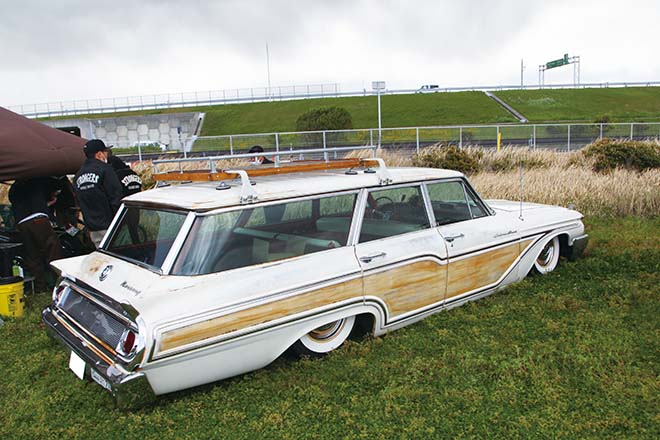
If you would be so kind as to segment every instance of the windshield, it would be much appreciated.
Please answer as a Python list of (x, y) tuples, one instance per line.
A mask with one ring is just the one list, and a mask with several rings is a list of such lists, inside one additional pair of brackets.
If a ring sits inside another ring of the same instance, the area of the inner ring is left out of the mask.
[(117, 256), (132, 260), (150, 266), (160, 269), (180, 229), (186, 218), (186, 213), (173, 211), (130, 207), (125, 209), (119, 222), (112, 232), (103, 249)]

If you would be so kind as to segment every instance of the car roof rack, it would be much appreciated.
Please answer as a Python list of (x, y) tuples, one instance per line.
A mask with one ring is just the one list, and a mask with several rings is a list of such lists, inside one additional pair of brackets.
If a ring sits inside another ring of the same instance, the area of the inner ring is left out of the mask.
[[(166, 182), (207, 182), (240, 179), (242, 187), (241, 194), (241, 203), (249, 203), (257, 201), (258, 197), (249, 179), (251, 177), (318, 171), (333, 169), (349, 169), (348, 175), (355, 168), (364, 168), (366, 173), (374, 173), (378, 175), (380, 185), (386, 185), (393, 182), (383, 160), (375, 157), (377, 146), (368, 146), (324, 148), (316, 149), (286, 150), (251, 153), (232, 154), (203, 157), (189, 157), (157, 160), (153, 161), (154, 172), (153, 176), (160, 186), (166, 185)], [(250, 159), (263, 156), (274, 157), (274, 164), (264, 164), (242, 168), (234, 166), (226, 168), (219, 168), (215, 162), (238, 159)], [(339, 158), (339, 153), (361, 150), (372, 150), (372, 158)], [(178, 164), (178, 170), (159, 172), (158, 167), (167, 164)], [(184, 169), (184, 164), (207, 164), (209, 168), (199, 169)], [(323, 159), (305, 159), (305, 155), (321, 156)], [(377, 169), (371, 169), (372, 165), (378, 165)], [(228, 186), (224, 185), (217, 189), (223, 189)], [(284, 160), (282, 156), (289, 157)], [(297, 159), (291, 158), (297, 155)]]
[[(227, 171), (239, 169), (245, 170), (248, 176), (263, 176), (334, 169), (362, 167), (369, 168), (369, 163), (377, 162), (379, 166), (378, 170), (387, 169), (382, 159), (375, 158), (376, 146), (343, 147), (311, 149), (270, 151), (266, 152), (233, 154), (201, 157), (190, 157), (153, 160), (153, 176), (156, 181), (217, 181), (234, 179), (238, 178), (236, 173)], [(245, 167), (232, 166), (225, 168), (219, 168), (215, 162), (228, 160), (257, 158), (262, 156), (274, 157), (274, 163)], [(338, 153), (363, 150), (372, 150), (372, 158), (338, 158)], [(159, 171), (159, 166), (166, 164), (178, 164), (178, 170), (171, 171)], [(199, 164), (200, 168), (184, 169), (184, 164)], [(305, 159), (305, 155), (321, 155), (322, 159)], [(201, 168), (207, 163), (208, 167)], [(288, 156), (287, 160), (281, 157)]]

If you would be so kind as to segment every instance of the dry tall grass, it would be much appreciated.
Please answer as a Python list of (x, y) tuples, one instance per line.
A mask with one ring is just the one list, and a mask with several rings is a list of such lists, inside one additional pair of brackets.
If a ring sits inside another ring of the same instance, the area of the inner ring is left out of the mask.
[[(640, 173), (619, 169), (607, 174), (599, 174), (585, 167), (552, 165), (546, 168), (532, 169), (523, 171), (523, 201), (565, 206), (573, 202), (577, 210), (587, 216), (634, 216), (648, 217), (660, 214), (660, 170), (652, 170)], [(516, 200), (520, 199), (519, 171), (507, 172), (484, 172), (473, 175), (470, 180), (482, 197)]]
[[(579, 153), (558, 153), (551, 151), (514, 148), (504, 148), (499, 153), (493, 150), (472, 150), (478, 156), (482, 171), (470, 176), (470, 181), (484, 198), (519, 200), (519, 172), (515, 165), (503, 171), (492, 171), (502, 169), (502, 164), (523, 162), (525, 168), (523, 175), (523, 197), (525, 201), (565, 206), (572, 203), (586, 216), (634, 216), (649, 217), (660, 215), (660, 168), (640, 173), (622, 169), (618, 169), (605, 174), (592, 171), (590, 162)], [(389, 150), (380, 150), (377, 154), (390, 166), (412, 166), (411, 156)], [(134, 169), (143, 179), (146, 189), (154, 186), (151, 162), (134, 163)], [(231, 163), (217, 163), (218, 168), (229, 168), (245, 165), (246, 161), (235, 161)], [(0, 185), (0, 203), (8, 204), (7, 197), (8, 185)], [(209, 164), (201, 162), (185, 164), (183, 169), (195, 169)], [(370, 157), (370, 151), (353, 152), (350, 157)], [(159, 166), (159, 171), (179, 169), (177, 165)]]
[[(519, 170), (515, 164), (523, 163), (523, 200), (531, 202), (565, 206), (571, 203), (586, 216), (635, 216), (648, 217), (660, 215), (660, 169), (651, 170), (641, 173), (621, 168), (605, 174), (592, 171), (592, 162), (579, 153), (559, 153), (547, 150), (532, 150), (513, 147), (502, 149), (499, 153), (495, 150), (485, 150), (468, 147), (467, 150), (476, 156), (483, 171), (471, 175), (469, 179), (483, 198), (520, 200)], [(377, 157), (382, 157), (389, 166), (412, 166), (410, 155), (384, 150), (377, 153)], [(352, 157), (370, 157), (370, 151), (355, 152)], [(502, 164), (511, 164), (508, 170), (501, 171), (491, 171), (495, 169), (507, 168)]]

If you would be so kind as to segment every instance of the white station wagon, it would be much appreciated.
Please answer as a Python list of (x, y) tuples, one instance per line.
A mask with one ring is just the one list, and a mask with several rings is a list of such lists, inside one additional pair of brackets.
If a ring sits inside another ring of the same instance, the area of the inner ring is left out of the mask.
[(462, 173), (447, 170), (416, 168), (386, 168), (381, 159), (343, 159), (230, 171), (168, 173), (157, 177), (168, 180), (207, 180), (161, 187), (127, 197), (97, 252), (52, 263), (62, 276), (53, 293), (53, 304), (42, 312), (49, 333), (71, 350), (70, 367), (80, 378), (92, 379), (113, 394), (122, 406), (159, 395), (219, 380), (264, 367), (289, 349), (303, 355), (321, 355), (339, 347), (356, 327), (367, 328), (376, 336), (413, 323), (429, 315), (486, 296), (534, 271), (545, 274), (556, 268), (560, 255), (573, 259), (581, 254), (587, 242), (581, 214), (573, 210), (537, 204), (481, 199)]

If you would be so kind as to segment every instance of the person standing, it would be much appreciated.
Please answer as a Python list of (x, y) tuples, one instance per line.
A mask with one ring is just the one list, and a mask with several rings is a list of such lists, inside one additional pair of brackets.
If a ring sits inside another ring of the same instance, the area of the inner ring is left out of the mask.
[(84, 145), (83, 150), (87, 158), (74, 178), (74, 187), (85, 224), (90, 232), (90, 236), (94, 244), (98, 247), (121, 203), (122, 193), (121, 185), (112, 167), (107, 163), (109, 150), (101, 139), (91, 139)]
[[(266, 164), (270, 164), (274, 163), (274, 162), (265, 156), (258, 156), (254, 158), (252, 162), (257, 165)], [(264, 151), (263, 147), (259, 145), (255, 145), (249, 149), (248, 153), (253, 153), (251, 154), (259, 153), (263, 153)]]
[(109, 150), (108, 162), (114, 170), (122, 188), (122, 198), (123, 198), (141, 191), (143, 184), (141, 179), (138, 174), (133, 171), (122, 159), (114, 155)]
[(24, 250), (23, 254), (26, 267), (34, 277), (34, 286), (36, 291), (44, 291), (54, 286), (56, 276), (49, 268), (49, 262), (62, 258), (61, 244), (51, 224), (48, 214), (51, 206), (56, 203), (60, 190), (56, 180), (51, 178), (32, 178), (34, 179), (18, 180), (13, 183), (8, 194), (17, 224)]

